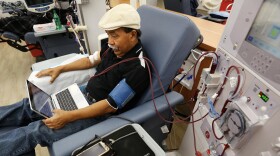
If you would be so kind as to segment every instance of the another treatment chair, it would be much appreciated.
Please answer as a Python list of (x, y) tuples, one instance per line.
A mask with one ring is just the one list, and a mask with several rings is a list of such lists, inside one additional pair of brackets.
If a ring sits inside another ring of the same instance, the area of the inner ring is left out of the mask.
[[(149, 58), (155, 66), (160, 76), (164, 89), (167, 90), (177, 71), (180, 67), (185, 59), (189, 54), (191, 49), (192, 49), (200, 35), (199, 30), (191, 20), (184, 16), (176, 14), (156, 8), (144, 5), (137, 9), (141, 17), (141, 31), (143, 32), (141, 39), (143, 45), (147, 52)], [(156, 111), (153, 103), (151, 99), (151, 92), (149, 87), (138, 103), (136, 107), (115, 117), (110, 118), (104, 121), (58, 141), (48, 148), (51, 155), (61, 156), (70, 155), (72, 151), (79, 147), (84, 145), (96, 135), (101, 136), (122, 126), (130, 122), (121, 118), (128, 119), (140, 124), (151, 136), (159, 145), (166, 138), (167, 134), (161, 131), (161, 127), (168, 124), (161, 120)], [(157, 107), (157, 111), (168, 120), (172, 120), (170, 110), (159, 84), (154, 71), (152, 80), (154, 89), (155, 101)], [(169, 102), (172, 107), (183, 102), (183, 96), (175, 92), (170, 92), (166, 94)]]

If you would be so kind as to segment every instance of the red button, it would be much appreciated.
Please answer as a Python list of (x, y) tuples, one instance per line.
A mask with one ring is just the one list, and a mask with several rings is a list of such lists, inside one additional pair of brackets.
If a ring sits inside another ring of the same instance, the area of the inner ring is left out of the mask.
[(207, 130), (205, 133), (205, 136), (208, 140), (210, 138), (210, 134)]
[(210, 154), (210, 149), (207, 149), (206, 153), (210, 156), (211, 152)]

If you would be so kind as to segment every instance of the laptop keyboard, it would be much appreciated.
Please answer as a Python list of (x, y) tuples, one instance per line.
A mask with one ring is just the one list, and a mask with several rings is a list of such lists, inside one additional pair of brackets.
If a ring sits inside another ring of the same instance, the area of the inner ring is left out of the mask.
[(78, 109), (68, 89), (65, 90), (60, 92), (56, 94), (56, 97), (60, 106), (61, 109), (64, 110), (68, 111)]

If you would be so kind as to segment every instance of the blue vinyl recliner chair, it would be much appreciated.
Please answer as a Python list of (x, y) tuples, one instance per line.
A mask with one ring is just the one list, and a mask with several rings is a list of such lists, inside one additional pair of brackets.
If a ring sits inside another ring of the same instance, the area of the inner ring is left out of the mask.
[[(158, 72), (165, 91), (167, 90), (177, 71), (196, 43), (200, 35), (199, 31), (195, 24), (189, 19), (187, 17), (153, 7), (144, 5), (138, 8), (141, 19), (141, 29), (142, 33), (141, 40), (149, 58), (153, 63)], [(61, 156), (71, 155), (74, 150), (84, 145), (96, 135), (102, 136), (122, 126), (131, 123), (127, 120), (121, 119), (122, 118), (128, 119), (141, 125), (159, 145), (166, 138), (167, 134), (162, 133), (161, 127), (168, 124), (161, 119), (156, 112), (151, 96), (150, 88), (148, 88), (144, 95), (134, 108), (119, 115), (115, 118), (113, 117), (74, 134), (55, 142), (48, 148), (50, 155)], [(172, 115), (165, 97), (158, 82), (156, 75), (153, 70), (152, 75), (152, 79), (157, 110), (165, 119), (172, 120)], [(166, 95), (172, 108), (173, 106), (183, 103), (184, 97), (176, 92), (173, 91), (166, 94)], [(52, 66), (55, 59), (51, 59), (44, 62), (52, 61)], [(40, 65), (44, 66), (42, 61)]]
[[(188, 55), (200, 36), (200, 32), (196, 26), (191, 20), (184, 16), (176, 14), (156, 8), (144, 5), (138, 8), (141, 19), (141, 28), (142, 34), (141, 39), (142, 43), (146, 50), (149, 58), (153, 63), (159, 73), (164, 89), (167, 90), (177, 71), (180, 67), (185, 59)], [(92, 126), (84, 130), (69, 136), (54, 143), (52, 146), (48, 147), (50, 154), (58, 156), (70, 155), (73, 150), (85, 144), (96, 135), (102, 136), (130, 122), (119, 118), (110, 118), (102, 122)], [(163, 134), (161, 131), (161, 127), (167, 123), (161, 120), (156, 113), (153, 102), (151, 99), (151, 92), (149, 88), (138, 103), (136, 107), (119, 115), (119, 117), (128, 119), (140, 124), (159, 145), (165, 138), (167, 134)], [(154, 72), (152, 80), (156, 99), (155, 101), (158, 111), (167, 119), (171, 120), (171, 115), (170, 110)], [(169, 102), (172, 107), (183, 102), (183, 96), (175, 92), (170, 92), (166, 94)]]

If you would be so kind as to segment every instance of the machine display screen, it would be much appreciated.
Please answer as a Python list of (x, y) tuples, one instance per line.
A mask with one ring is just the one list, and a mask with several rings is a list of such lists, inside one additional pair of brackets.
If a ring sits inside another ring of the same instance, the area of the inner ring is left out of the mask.
[(267, 102), (269, 99), (269, 97), (262, 92), (259, 92), (259, 97), (265, 102)]
[(44, 5), (48, 4), (53, 3), (53, 0), (25, 0), (25, 1), (28, 7), (29, 6), (40, 6), (46, 4)]
[(246, 41), (270, 54), (271, 54), (280, 59), (280, 16), (279, 18), (280, 12), (280, 1), (278, 0), (277, 1), (273, 0), (265, 0), (262, 6), (246, 38)]

